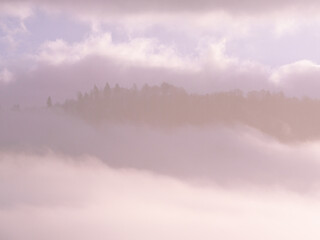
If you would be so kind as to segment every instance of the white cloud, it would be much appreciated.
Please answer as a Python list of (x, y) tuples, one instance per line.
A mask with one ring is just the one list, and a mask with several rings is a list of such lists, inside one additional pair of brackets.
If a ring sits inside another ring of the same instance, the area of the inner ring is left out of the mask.
[(7, 84), (13, 81), (14, 80), (14, 76), (12, 72), (11, 72), (6, 68), (5, 68), (1, 71), (0, 72), (0, 83), (5, 84)]
[[(275, 23), (275, 34), (279, 36), (291, 32), (298, 27), (303, 19), (304, 23), (306, 19), (319, 20), (315, 11), (320, 6), (312, 7), (299, 0), (292, 2), (288, 2), (285, 0), (278, 2), (258, 2), (246, 1), (240, 3), (234, 0), (226, 1), (217, 1), (201, 0), (201, 2), (188, 1), (181, 4), (179, 0), (169, 1), (154, 1), (151, 3), (145, 0), (138, 0), (130, 1), (130, 5), (126, 0), (114, 1), (103, 1), (99, 0), (75, 2), (72, 0), (58, 0), (54, 1), (50, 0), (41, 1), (37, 0), (16, 0), (10, 1), (6, 0), (0, 3), (0, 8), (21, 9), (16, 11), (22, 16), (26, 17), (30, 15), (35, 8), (51, 12), (63, 12), (82, 20), (93, 23), (94, 29), (101, 23), (105, 22), (120, 23), (124, 25), (129, 29), (142, 29), (155, 24), (160, 24), (173, 29), (180, 28), (196, 32), (200, 30), (204, 30), (209, 31), (215, 29), (227, 31), (229, 35), (243, 34), (247, 34), (248, 30), (252, 26)], [(314, 5), (313, 0), (309, 1)], [(16, 8), (14, 6), (20, 6)]]
[[(3, 34), (0, 37), (0, 44), (7, 45), (8, 52), (16, 49), (19, 43), (18, 35), (26, 33), (27, 29), (25, 25), (25, 20), (32, 15), (32, 11), (31, 7), (27, 4), (21, 3), (13, 3), (5, 2), (0, 4), (0, 30)], [(10, 21), (10, 17), (16, 20), (14, 21)], [(16, 21), (13, 25), (12, 23)]]
[(225, 70), (227, 68), (231, 65), (237, 64), (238, 60), (235, 58), (229, 57), (225, 54), (226, 44), (226, 39), (224, 39), (219, 42), (215, 44), (210, 44), (209, 49), (209, 62), (211, 62), (213, 66), (221, 70)]
[[(118, 43), (113, 41), (110, 33), (104, 33), (98, 32), (79, 42), (69, 43), (61, 39), (44, 43), (32, 57), (39, 65), (27, 74), (21, 73), (15, 77), (17, 83), (16, 87), (23, 82), (27, 91), (23, 91), (24, 95), (29, 93), (32, 101), (38, 95), (32, 94), (40, 83), (43, 87), (44, 96), (53, 95), (49, 92), (59, 92), (59, 100), (72, 97), (75, 91), (88, 91), (94, 83), (102, 86), (107, 81), (129, 87), (134, 83), (141, 85), (145, 83), (157, 84), (164, 81), (170, 82), (193, 92), (204, 92), (225, 91), (237, 89), (247, 91), (263, 89), (273, 91), (283, 91), (286, 95), (299, 96), (319, 97), (317, 90), (314, 86), (318, 84), (319, 69), (318, 65), (310, 61), (301, 61), (274, 69), (256, 62), (240, 59), (226, 52), (226, 44), (231, 40), (225, 39), (218, 41), (206, 39), (201, 48), (197, 49), (197, 55), (180, 54), (174, 46), (165, 45), (152, 38), (133, 38), (128, 41)], [(12, 74), (3, 70), (2, 82), (12, 80)], [(13, 93), (7, 90), (2, 94), (3, 98), (7, 95), (11, 96), (19, 93), (12, 88)], [(19, 99), (18, 95), (13, 99)], [(28, 102), (27, 98), (22, 102)], [(64, 85), (67, 81), (69, 86)]]
[(0, 5), (0, 9), (1, 17), (9, 16), (12, 17), (16, 17), (20, 19), (25, 19), (32, 15), (32, 8), (28, 2), (24, 1), (1, 1)]
[(320, 97), (318, 90), (320, 86), (320, 65), (308, 60), (303, 60), (296, 62), (282, 66), (274, 71), (270, 77), (270, 80), (276, 84), (278, 88), (283, 89), (287, 94), (295, 96), (306, 96), (316, 98)]
[(85, 159), (73, 159), (51, 154), (39, 156), (20, 154), (10, 154), (0, 153), (0, 188), (1, 192), (0, 207), (0, 236), (5, 239), (26, 240), (55, 239), (60, 238), (85, 240), (90, 239), (102, 240), (107, 238), (123, 240), (132, 239), (165, 239), (186, 240), (198, 238), (203, 240), (210, 239), (285, 239), (300, 239), (306, 237), (311, 240), (319, 239), (317, 213), (320, 209), (317, 198), (279, 191), (245, 190), (225, 189), (213, 186), (190, 185), (175, 179), (131, 169), (112, 169), (103, 164), (99, 160), (89, 157)]
[[(184, 76), (178, 76), (175, 81), (179, 81), (188, 74), (192, 74), (184, 80), (195, 77), (194, 81), (203, 81), (210, 89), (217, 88), (214, 90), (228, 90), (236, 88), (247, 90), (256, 89), (257, 86), (271, 88), (266, 79), (268, 78), (269, 68), (253, 61), (244, 61), (232, 56), (227, 55), (225, 51), (226, 45), (226, 40), (224, 39), (212, 43), (208, 42), (206, 46), (199, 49), (196, 56), (181, 55), (176, 51), (174, 46), (167, 46), (160, 43), (154, 39), (144, 38), (135, 38), (123, 43), (114, 43), (109, 33), (101, 33), (97, 35), (92, 35), (80, 42), (69, 44), (62, 40), (58, 40), (44, 43), (39, 49), (38, 53), (34, 58), (40, 63), (47, 63), (55, 65), (70, 64), (74, 64), (85, 61), (92, 56), (96, 56), (109, 59), (113, 62), (120, 64), (120, 68), (124, 67), (129, 68), (141, 67), (149, 69), (162, 68), (166, 71), (179, 70)], [(163, 81), (167, 81), (165, 77)], [(128, 77), (127, 81), (131, 81)]]
[(247, 0), (240, 2), (233, 0), (220, 1), (218, 0), (201, 0), (197, 1), (189, 0), (182, 3), (177, 0), (170, 1), (168, 0), (161, 1), (159, 0), (150, 2), (145, 0), (135, 0), (129, 3), (128, 1), (123, 0), (115, 1), (109, 0), (105, 1), (99, 0), (77, 2), (73, 0), (26, 0), (3, 0), (4, 3), (12, 2), (21, 3), (28, 3), (36, 5), (39, 4), (43, 6), (61, 8), (67, 8), (79, 11), (91, 11), (97, 13), (127, 13), (156, 12), (193, 12), (200, 13), (221, 10), (238, 14), (252, 14), (264, 12), (278, 11), (282, 9), (292, 9), (299, 10), (304, 9), (310, 11), (319, 6), (318, 2), (314, 0), (303, 1), (299, 0), (289, 1), (285, 0), (277, 1), (256, 1), (254, 2)]
[(286, 35), (291, 34), (293, 34), (298, 31), (302, 24), (301, 23), (301, 19), (297, 20), (294, 16), (287, 16), (282, 19), (283, 20), (276, 22), (278, 23), (274, 25), (274, 28), (275, 36), (279, 38)]
[(91, 56), (100, 56), (114, 59), (116, 61), (123, 61), (130, 64), (154, 67), (161, 67), (175, 69), (193, 70), (194, 66), (186, 59), (179, 57), (174, 49), (174, 48), (159, 44), (155, 39), (141, 38), (136, 38), (124, 43), (114, 43), (110, 34), (108, 33), (101, 34), (88, 36), (88, 38), (81, 42), (69, 44), (60, 39), (58, 40), (44, 43), (40, 48), (39, 53), (34, 57), (39, 61), (47, 62), (52, 64), (73, 63), (80, 61)]
[[(77, 118), (43, 109), (43, 111), (35, 111), (3, 112), (0, 127), (0, 149), (11, 149), (15, 151), (30, 151), (43, 152), (43, 149), (49, 149), (73, 156), (80, 156), (88, 154), (99, 157), (109, 165), (127, 168), (147, 169), (159, 173), (190, 180), (201, 180), (237, 188), (242, 188), (248, 186), (257, 186), (271, 190), (274, 186), (299, 192), (307, 192), (312, 193), (317, 190), (320, 182), (319, 172), (320, 166), (319, 161), (320, 151), (317, 147), (319, 141), (288, 145), (275, 140), (273, 134), (279, 134), (282, 130), (287, 131), (285, 122), (276, 129), (277, 133), (266, 131), (271, 136), (266, 136), (253, 129), (241, 126), (237, 128), (230, 123), (226, 123), (225, 127), (214, 125), (206, 127), (199, 125), (175, 127), (169, 130), (155, 127), (146, 124), (136, 125), (126, 125), (106, 123), (102, 126), (90, 125)], [(254, 120), (257, 125), (263, 124), (264, 120)], [(47, 96), (42, 99), (44, 106)]]
[(302, 60), (290, 64), (284, 65), (279, 68), (272, 73), (271, 79), (275, 82), (279, 84), (281, 84), (284, 82), (281, 82), (283, 78), (291, 77), (294, 75), (301, 75), (311, 73), (315, 73), (320, 72), (320, 66), (313, 62), (308, 60)]

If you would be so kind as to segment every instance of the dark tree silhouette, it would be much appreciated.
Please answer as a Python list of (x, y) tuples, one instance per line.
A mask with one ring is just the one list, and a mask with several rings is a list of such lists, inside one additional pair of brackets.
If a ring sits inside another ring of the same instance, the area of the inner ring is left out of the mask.
[(52, 106), (52, 101), (51, 96), (49, 96), (46, 103), (48, 108), (51, 108)]
[[(63, 104), (63, 108), (68, 112), (75, 114), (91, 122), (120, 122), (143, 123), (160, 126), (177, 126), (189, 124), (194, 125), (235, 125), (240, 124), (252, 127), (277, 138), (282, 141), (295, 141), (320, 138), (320, 101), (316, 99), (310, 99), (306, 98), (300, 99), (286, 97), (282, 92), (272, 93), (264, 90), (258, 91), (253, 91), (245, 94), (239, 90), (227, 92), (219, 92), (205, 95), (193, 94), (188, 94), (184, 89), (176, 87), (166, 82), (159, 86), (152, 86), (145, 84), (140, 90), (135, 86), (129, 89), (123, 88), (116, 84), (113, 89), (107, 83), (103, 90), (99, 90), (95, 85), (91, 92), (78, 95), (77, 100), (68, 100)], [(48, 107), (52, 105), (50, 96), (47, 102)]]

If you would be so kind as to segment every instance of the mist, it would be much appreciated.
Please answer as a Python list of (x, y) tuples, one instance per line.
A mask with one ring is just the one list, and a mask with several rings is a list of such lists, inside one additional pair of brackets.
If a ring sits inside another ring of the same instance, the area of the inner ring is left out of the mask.
[(49, 151), (72, 157), (93, 156), (98, 158), (107, 165), (117, 169), (130, 168), (146, 170), (192, 182), (200, 182), (216, 184), (227, 187), (260, 186), (273, 189), (279, 186), (286, 189), (303, 193), (311, 193), (317, 189), (319, 181), (318, 170), (319, 172), (317, 141), (290, 144), (281, 142), (253, 128), (242, 125), (212, 125), (204, 126), (191, 125), (171, 127), (164, 127), (141, 124), (108, 123), (95, 125), (61, 111), (43, 109), (41, 110), (7, 111), (2, 112), (0, 146), (3, 151), (34, 154), (44, 154)]
[(283, 238), (299, 239), (306, 236), (311, 239), (317, 239), (317, 211), (319, 210), (318, 197), (301, 196), (285, 190), (265, 191), (260, 188), (254, 189), (230, 190), (215, 186), (208, 186), (191, 185), (175, 178), (162, 176), (151, 172), (129, 168), (118, 170), (109, 167), (96, 158), (91, 157), (79, 158), (73, 158), (49, 153), (41, 155), (2, 153), (0, 162), (1, 184), (0, 219), (1, 239), (54, 239), (58, 238), (97, 239), (111, 238), (116, 239), (164, 239), (193, 239), (197, 237), (204, 239), (220, 238), (225, 239), (254, 239), (262, 236), (262, 239)]
[(147, 240), (151, 239), (182, 240), (200, 239), (241, 240), (319, 239), (318, 226), (320, 171), (320, 103), (319, 86), (320, 68), (319, 41), (320, 19), (318, 15), (319, 4), (313, 0), (276, 1), (192, 0), (181, 1), (109, 0), (54, 0), (2, 0), (0, 4), (0, 240), (63, 240), (76, 239)]

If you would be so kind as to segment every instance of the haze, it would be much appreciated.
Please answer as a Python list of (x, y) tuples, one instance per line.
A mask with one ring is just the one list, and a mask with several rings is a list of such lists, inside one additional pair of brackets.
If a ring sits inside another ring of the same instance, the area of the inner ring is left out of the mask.
[(149, 239), (188, 240), (199, 239), (242, 240), (319, 239), (318, 218), (320, 207), (320, 148), (320, 105), (319, 2), (311, 0), (250, 1), (188, 0), (184, 1), (108, 0), (63, 0), (5, 0), (0, 2), (0, 240), (67, 240), (71, 239), (86, 240), (145, 240)]

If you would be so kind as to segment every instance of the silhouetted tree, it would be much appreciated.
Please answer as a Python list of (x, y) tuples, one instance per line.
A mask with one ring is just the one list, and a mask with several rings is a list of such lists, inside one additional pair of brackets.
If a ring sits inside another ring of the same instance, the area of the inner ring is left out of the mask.
[(48, 108), (51, 108), (52, 106), (52, 101), (51, 96), (49, 96), (46, 103)]
[(105, 97), (110, 95), (111, 89), (108, 83), (108, 81), (105, 85), (104, 90), (103, 92)]
[[(195, 94), (188, 94), (184, 89), (176, 87), (168, 83), (164, 83), (160, 86), (150, 86), (146, 83), (141, 90), (137, 89), (135, 85), (130, 89), (122, 88), (117, 84), (112, 89), (107, 82), (105, 89), (99, 90), (95, 85), (91, 93), (78, 94), (77, 100), (69, 100), (65, 102), (63, 106), (66, 111), (77, 114), (90, 121), (130, 121), (161, 125), (202, 124), (235, 124), (240, 123), (258, 129), (263, 132), (269, 134), (282, 140), (297, 140), (320, 137), (320, 101), (313, 99), (300, 99), (287, 97), (282, 93), (271, 93), (265, 90), (259, 91), (254, 91), (244, 94), (239, 90), (227, 92), (219, 92), (205, 95)], [(49, 97), (47, 103), (48, 107), (52, 106), (51, 97)]]

